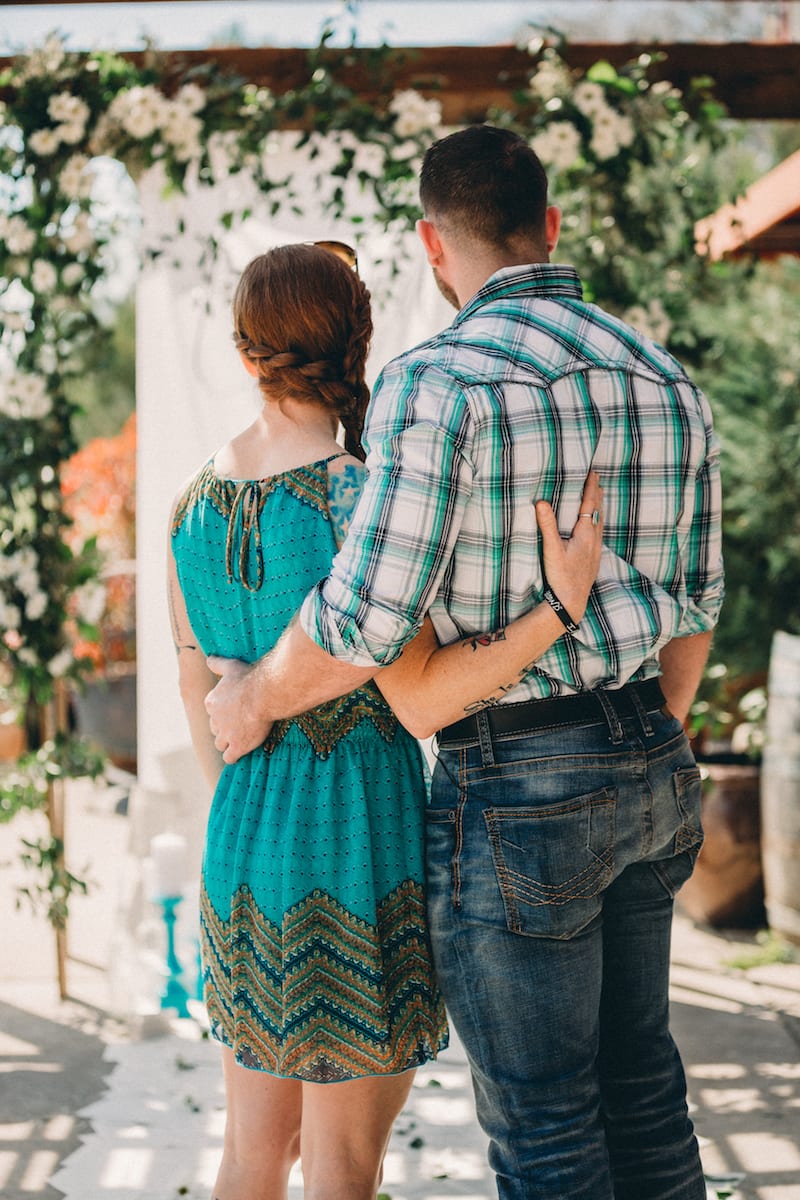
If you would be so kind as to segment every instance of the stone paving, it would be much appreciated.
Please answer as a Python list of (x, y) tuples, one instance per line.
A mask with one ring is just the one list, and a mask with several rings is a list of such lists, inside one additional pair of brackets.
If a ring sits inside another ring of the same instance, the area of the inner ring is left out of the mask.
[[(201, 1022), (169, 1020), (157, 1012), (132, 1020), (120, 1013), (120, 978), (112, 963), (128, 843), (127, 820), (110, 798), (85, 789), (70, 797), (68, 837), (74, 868), (88, 866), (96, 885), (89, 897), (75, 902), (70, 926), (69, 1001), (59, 1001), (55, 986), (53, 941), (44, 921), (14, 908), (14, 890), (20, 878), (15, 855), (19, 834), (34, 832), (34, 823), (0, 827), (0, 889), (4, 924), (0, 987), (0, 1188), (4, 1200), (144, 1200), (169, 1200), (181, 1196), (207, 1200), (220, 1152), (224, 1113), (216, 1047), (202, 1037)], [(712, 931), (679, 914), (675, 925), (672, 998), (673, 1028), (687, 1067), (691, 1102), (712, 1198), (727, 1194), (735, 1200), (800, 1200), (800, 961), (781, 962), (750, 933)], [(488, 1200), (496, 1193), (484, 1157), (485, 1140), (475, 1121), (467, 1069), (457, 1041), (445, 1055), (419, 1072), (408, 1105), (398, 1122), (387, 1159), (384, 1192), (394, 1200)], [(291, 1200), (301, 1200), (300, 1172), (292, 1176)]]

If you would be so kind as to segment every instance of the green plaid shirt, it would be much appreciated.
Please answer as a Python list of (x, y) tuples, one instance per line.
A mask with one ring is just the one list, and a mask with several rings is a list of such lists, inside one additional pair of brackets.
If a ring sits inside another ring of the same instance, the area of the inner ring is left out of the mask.
[(670, 639), (710, 630), (717, 619), (723, 596), (718, 447), (707, 402), (672, 356), (617, 318), (583, 301), (580, 280), (570, 267), (546, 264), (504, 269), (494, 274), (444, 331), (389, 363), (376, 383), (366, 425), (368, 479), (330, 576), (305, 601), (301, 617), (304, 630), (333, 656), (358, 665), (386, 665), (395, 659), (429, 612), (441, 643), (503, 627), (542, 599), (543, 575), (532, 501), (542, 498), (552, 502), (565, 537), (575, 522), (586, 474), (594, 466), (604, 487), (604, 548), (600, 572), (578, 632), (561, 638), (507, 698), (509, 702), (620, 684), (658, 674), (657, 652)]

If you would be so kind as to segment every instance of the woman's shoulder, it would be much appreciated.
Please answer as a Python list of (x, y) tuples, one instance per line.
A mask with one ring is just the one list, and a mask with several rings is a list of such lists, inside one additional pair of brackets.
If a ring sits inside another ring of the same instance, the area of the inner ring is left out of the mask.
[(219, 483), (214, 468), (214, 461), (212, 457), (185, 479), (179, 488), (174, 498), (171, 509), (170, 522), (172, 533), (176, 533), (188, 511), (198, 500), (215, 482)]
[(354, 509), (360, 496), (367, 473), (363, 463), (349, 454), (341, 454), (330, 460), (327, 465), (328, 475), (328, 509), (338, 545), (342, 543), (346, 535)]
[(351, 486), (356, 482), (362, 487), (367, 473), (365, 465), (362, 461), (347, 453), (340, 453), (328, 460), (327, 468), (330, 480), (340, 486), (347, 481)]

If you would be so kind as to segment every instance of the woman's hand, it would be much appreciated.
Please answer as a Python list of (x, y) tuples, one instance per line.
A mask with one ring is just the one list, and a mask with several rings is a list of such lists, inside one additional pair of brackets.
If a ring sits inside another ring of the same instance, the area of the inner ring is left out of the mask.
[(603, 492), (597, 471), (592, 470), (588, 475), (579, 509), (579, 515), (569, 539), (561, 539), (552, 506), (544, 501), (536, 502), (535, 509), (542, 540), (544, 570), (547, 582), (574, 622), (579, 623), (584, 614), (590, 591), (598, 573), (602, 550), (603, 518), (602, 504)]

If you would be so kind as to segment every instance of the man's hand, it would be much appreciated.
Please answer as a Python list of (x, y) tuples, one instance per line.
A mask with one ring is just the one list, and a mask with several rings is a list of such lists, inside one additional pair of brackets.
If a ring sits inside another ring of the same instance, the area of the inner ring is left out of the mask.
[(544, 501), (536, 502), (536, 514), (542, 538), (544, 572), (549, 585), (575, 622), (579, 623), (584, 614), (590, 591), (598, 572), (602, 549), (603, 521), (602, 505), (603, 491), (596, 471), (590, 471), (585, 485), (577, 519), (570, 538), (562, 539), (559, 534), (555, 516), (550, 505)]
[(216, 748), (221, 752), (225, 763), (233, 763), (250, 751), (263, 744), (272, 726), (272, 721), (260, 714), (258, 706), (259, 689), (256, 674), (258, 666), (211, 655), (206, 662), (210, 670), (221, 678), (205, 699), (205, 706)]

